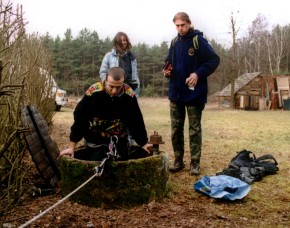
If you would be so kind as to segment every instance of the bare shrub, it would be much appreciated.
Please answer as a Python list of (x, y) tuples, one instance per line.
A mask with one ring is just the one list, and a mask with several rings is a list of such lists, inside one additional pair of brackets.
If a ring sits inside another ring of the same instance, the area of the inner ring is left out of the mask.
[[(25, 30), (26, 23), (23, 18), (22, 7), (18, 5), (15, 7), (9, 1), (5, 3), (0, 0), (0, 117), (0, 187), (0, 218), (4, 215), (18, 202), (25, 191), (27, 191), (29, 184), (26, 180), (26, 174), (32, 163), (25, 162), (26, 144), (22, 133), (29, 130), (24, 128), (21, 123), (19, 116), (22, 108), (28, 105), (34, 105), (40, 112), (48, 123), (51, 123), (54, 107), (54, 99), (51, 95), (50, 77), (46, 76), (50, 75), (51, 63), (51, 55), (42, 47), (41, 40), (37, 35), (26, 35)], [(2, 221), (0, 219), (0, 226)]]

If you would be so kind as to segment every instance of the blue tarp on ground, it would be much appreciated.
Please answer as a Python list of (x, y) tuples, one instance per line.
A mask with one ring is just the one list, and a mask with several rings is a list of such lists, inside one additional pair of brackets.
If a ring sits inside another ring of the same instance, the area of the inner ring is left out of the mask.
[(194, 189), (198, 192), (209, 196), (215, 198), (219, 198), (228, 200), (232, 200), (241, 199), (247, 195), (251, 188), (251, 186), (245, 182), (244, 182), (237, 178), (225, 175), (219, 175), (217, 176), (204, 176), (198, 181), (194, 184)]

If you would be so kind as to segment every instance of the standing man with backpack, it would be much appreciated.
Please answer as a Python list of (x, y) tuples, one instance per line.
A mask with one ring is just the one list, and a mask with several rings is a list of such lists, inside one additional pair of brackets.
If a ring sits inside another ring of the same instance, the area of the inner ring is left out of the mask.
[(208, 42), (203, 36), (203, 33), (194, 29), (191, 25), (191, 21), (188, 15), (184, 12), (179, 12), (174, 16), (173, 21), (179, 34), (172, 41), (165, 63), (163, 71), (164, 76), (169, 78), (169, 90), (168, 95), (170, 102), (171, 134), (172, 142), (175, 158), (174, 165), (168, 169), (172, 172), (178, 172), (185, 168), (184, 159), (184, 127), (186, 112), (187, 111), (189, 126), (189, 144), (191, 157), (190, 170), (190, 175), (198, 175), (200, 172), (200, 164), (202, 141), (202, 133), (201, 122), (202, 112), (207, 101), (208, 86), (207, 81), (207, 77), (214, 72), (220, 63), (220, 59)]

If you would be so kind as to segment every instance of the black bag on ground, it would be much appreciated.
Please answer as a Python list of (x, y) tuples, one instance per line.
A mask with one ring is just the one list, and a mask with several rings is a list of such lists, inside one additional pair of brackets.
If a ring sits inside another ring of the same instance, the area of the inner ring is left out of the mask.
[(229, 164), (228, 168), (226, 168), (222, 171), (217, 173), (217, 175), (226, 175), (235, 177), (250, 184), (254, 181), (258, 181), (262, 179), (265, 175), (275, 174), (279, 170), (277, 161), (271, 154), (267, 154), (257, 158), (253, 152), (245, 150), (241, 150), (243, 151), (238, 152), (236, 156), (232, 158)]

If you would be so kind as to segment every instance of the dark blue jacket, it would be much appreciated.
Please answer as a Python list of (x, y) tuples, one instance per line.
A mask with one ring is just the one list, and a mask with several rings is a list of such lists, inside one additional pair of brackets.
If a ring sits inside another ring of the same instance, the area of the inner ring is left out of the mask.
[[(175, 101), (194, 105), (205, 104), (207, 101), (208, 86), (207, 83), (207, 77), (214, 72), (220, 63), (220, 59), (208, 42), (203, 36), (203, 33), (197, 30), (190, 29), (186, 35), (182, 36), (178, 35), (174, 42), (172, 42), (170, 47), (168, 55), (165, 61), (169, 61), (172, 65), (173, 69), (169, 81), (169, 89), (168, 96), (171, 101)], [(195, 72), (198, 76), (198, 81), (196, 85), (194, 90), (190, 90), (185, 82), (188, 77)], [(195, 49), (193, 43), (193, 37), (197, 35), (198, 37), (198, 47), (199, 48)]]

